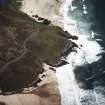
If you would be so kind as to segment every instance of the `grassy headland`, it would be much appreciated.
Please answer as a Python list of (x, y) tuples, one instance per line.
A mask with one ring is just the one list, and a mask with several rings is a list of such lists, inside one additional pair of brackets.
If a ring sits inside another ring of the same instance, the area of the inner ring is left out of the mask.
[(39, 23), (29, 17), (25, 14), (20, 11), (19, 12), (20, 3), (15, 2), (18, 0), (9, 0), (4, 7), (0, 7), (0, 88), (5, 91), (7, 91), (16, 90), (21, 88), (26, 87), (38, 78), (38, 74), (42, 72), (43, 72), (42, 65), (43, 62), (46, 61), (52, 64), (58, 63), (59, 62), (61, 53), (64, 49), (66, 45), (67, 41), (67, 37), (65, 37), (64, 32), (62, 29), (56, 26), (51, 26), (41, 23)]

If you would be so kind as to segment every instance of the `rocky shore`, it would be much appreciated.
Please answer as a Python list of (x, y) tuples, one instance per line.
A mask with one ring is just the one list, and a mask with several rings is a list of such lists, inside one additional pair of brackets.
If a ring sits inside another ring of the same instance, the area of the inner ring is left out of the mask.
[[(0, 88), (1, 92), (0, 99), (0, 104), (7, 105), (5, 104), (12, 105), (44, 105), (60, 105), (61, 103), (57, 80), (55, 75), (56, 69), (55, 71), (54, 67), (58, 67), (69, 63), (65, 61), (66, 57), (71, 51), (76, 50), (73, 48), (78, 47), (74, 42), (73, 42), (69, 39), (76, 40), (79, 38), (75, 36), (68, 33), (68, 32), (57, 26), (53, 26), (50, 22), (54, 22), (52, 18), (48, 18), (46, 17), (49, 12), (47, 10), (47, 14), (41, 15), (40, 14), (42, 13), (35, 13), (34, 16), (33, 12), (29, 10), (31, 15), (31, 17), (30, 17), (26, 14), (20, 11), (14, 0), (13, 1), (11, 0), (11, 5), (7, 3), (8, 6), (0, 7), (0, 61)], [(55, 4), (59, 2), (54, 0), (52, 8), (52, 12), (49, 17), (53, 15), (56, 16), (52, 13), (55, 13), (56, 9), (55, 8)], [(40, 8), (43, 7), (41, 3)], [(43, 67), (43, 63), (46, 63)], [(33, 14), (33, 18), (31, 18)], [(47, 2), (47, 0), (44, 1)], [(25, 7), (24, 10), (26, 10)], [(20, 8), (20, 3), (19, 6)]]
[(33, 17), (31, 16), (36, 14), (39, 15), (39, 16), (53, 21), (54, 22), (58, 17), (59, 11), (59, 7), (61, 3), (57, 0), (43, 0), (43, 2), (40, 0), (36, 1), (38, 0), (33, 0), (27, 1), (29, 0), (23, 0), (22, 3), (21, 11), (25, 12), (26, 13), (30, 16)]

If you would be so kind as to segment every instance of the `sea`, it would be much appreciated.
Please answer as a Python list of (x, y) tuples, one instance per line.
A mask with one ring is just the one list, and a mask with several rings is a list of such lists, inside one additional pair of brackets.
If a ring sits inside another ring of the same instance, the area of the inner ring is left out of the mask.
[(105, 34), (105, 16), (104, 12), (105, 8), (105, 2), (104, 0), (98, 1), (100, 0), (62, 0), (62, 5), (60, 9), (60, 13), (62, 17), (62, 28), (72, 34), (78, 36), (79, 40), (71, 40), (74, 42), (78, 45), (78, 48), (75, 48), (76, 51), (71, 52), (65, 59), (69, 64), (56, 68), (57, 72), (56, 73), (58, 80), (60, 93), (61, 95), (61, 101), (62, 105), (105, 105)]

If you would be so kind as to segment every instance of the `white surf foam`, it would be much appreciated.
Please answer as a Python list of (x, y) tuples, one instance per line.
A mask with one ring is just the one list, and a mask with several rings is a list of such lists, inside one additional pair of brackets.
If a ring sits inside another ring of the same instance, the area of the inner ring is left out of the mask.
[[(90, 64), (97, 61), (101, 58), (101, 54), (100, 56), (96, 56), (99, 54), (103, 52), (104, 52), (103, 48), (97, 43), (95, 39), (92, 39), (90, 33), (88, 29), (89, 29), (90, 25), (84, 24), (82, 25), (87, 25), (87, 30), (81, 29), (78, 26), (79, 24), (77, 20), (72, 20), (74, 19), (69, 17), (71, 16), (68, 16), (68, 10), (71, 8), (73, 12), (73, 9), (78, 8), (72, 6), (72, 1), (74, 0), (67, 0), (63, 2), (63, 5), (60, 11), (63, 18), (62, 21), (64, 30), (66, 30), (72, 34), (75, 35), (76, 35), (80, 38), (76, 41), (73, 42), (77, 43), (80, 48), (77, 49), (77, 53), (73, 52), (67, 57), (67, 62), (68, 60), (69, 64), (61, 67), (57, 68), (57, 70), (56, 74), (58, 79), (60, 92), (61, 93), (61, 97), (62, 105), (105, 105), (103, 104), (99, 104), (97, 103), (99, 98), (97, 98), (95, 93), (93, 92), (95, 91), (90, 91), (88, 90), (86, 91), (79, 88), (77, 82), (76, 84), (75, 76), (73, 70), (74, 70), (76, 66), (81, 66), (85, 64), (90, 63)], [(83, 101), (84, 99), (85, 103), (81, 101)], [(86, 12), (86, 7), (85, 10)], [(82, 48), (81, 46), (82, 44)], [(89, 98), (86, 98), (87, 97)]]

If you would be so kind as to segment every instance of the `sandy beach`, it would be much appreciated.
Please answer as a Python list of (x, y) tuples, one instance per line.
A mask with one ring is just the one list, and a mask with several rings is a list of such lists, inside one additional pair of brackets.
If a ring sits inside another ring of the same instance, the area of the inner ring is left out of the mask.
[(61, 19), (59, 18), (61, 18), (59, 13), (59, 9), (62, 3), (60, 2), (62, 1), (56, 0), (42, 0), (44, 1), (40, 0), (29, 0), (31, 1), (27, 0), (25, 0), (22, 2), (21, 11), (27, 14), (31, 17), (33, 16), (31, 15), (37, 15), (46, 19), (51, 20), (54, 25), (57, 25), (58, 23)]
[(8, 95), (0, 95), (0, 105), (61, 105), (60, 95), (58, 87), (57, 79), (55, 74), (54, 71), (52, 71), (50, 70), (48, 65), (44, 64), (45, 72), (42, 74), (40, 74), (40, 78), (44, 73), (45, 76), (42, 81), (42, 82), (39, 83), (37, 88), (32, 87), (24, 89), (25, 90), (21, 93), (14, 94)]

